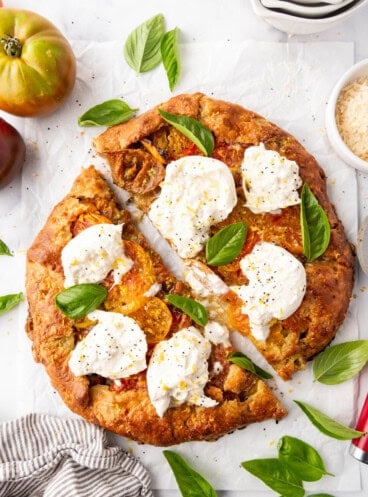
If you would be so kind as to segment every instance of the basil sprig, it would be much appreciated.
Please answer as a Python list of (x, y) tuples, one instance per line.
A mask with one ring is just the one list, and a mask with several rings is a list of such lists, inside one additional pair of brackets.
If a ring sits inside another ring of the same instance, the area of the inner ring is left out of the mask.
[(161, 52), (162, 60), (167, 76), (170, 90), (172, 91), (177, 83), (180, 76), (181, 68), (179, 51), (178, 46), (179, 29), (176, 28), (170, 31), (169, 31), (164, 34), (161, 40)]
[(368, 362), (368, 340), (356, 340), (335, 345), (328, 348), (318, 355), (313, 364), (313, 373), (315, 380), (328, 385), (332, 385), (341, 383), (357, 375)]
[(0, 241), (0, 255), (3, 255), (12, 256), (12, 255), (9, 248), (8, 247), (1, 239)]
[(138, 73), (146, 72), (156, 67), (162, 60), (167, 76), (171, 92), (177, 83), (181, 72), (181, 67), (178, 43), (179, 29), (177, 28), (165, 33), (164, 24), (164, 18), (162, 14), (158, 14), (141, 24), (130, 33), (124, 45), (124, 57), (129, 66), (133, 68)]
[(106, 298), (108, 292), (102, 285), (85, 283), (87, 284), (81, 284), (75, 285), (64, 290), (57, 294), (55, 298), (55, 304), (60, 309), (63, 314), (72, 319), (77, 319), (85, 316), (97, 308)]
[(78, 123), (80, 127), (95, 126), (113, 126), (124, 122), (130, 119), (138, 109), (132, 109), (123, 101), (119, 99), (111, 99), (95, 106), (91, 108), (78, 118)]
[(197, 120), (193, 118), (181, 115), (173, 114), (159, 109), (158, 111), (161, 117), (167, 122), (173, 126), (196, 145), (206, 156), (210, 156), (212, 154), (214, 147), (214, 138), (211, 131)]
[(319, 203), (307, 184), (304, 184), (302, 189), (301, 198), (301, 204), (300, 217), (304, 255), (305, 255), (308, 261), (313, 261), (325, 252), (329, 244), (330, 238), (330, 226), (327, 215)]
[(267, 458), (265, 459), (257, 459), (246, 461), (241, 463), (241, 466), (254, 476), (258, 478), (273, 490), (277, 492), (284, 497), (303, 497), (305, 493), (301, 478), (292, 471), (285, 463), (278, 459), (274, 458)]
[(323, 461), (319, 454), (312, 446), (297, 438), (288, 436), (284, 436), (279, 440), (278, 447), (278, 458), (257, 459), (246, 461), (241, 463), (242, 467), (265, 483), (269, 487), (285, 497), (303, 497), (305, 493), (303, 485), (303, 481), (317, 481), (325, 475), (334, 476), (327, 472)]
[(332, 438), (340, 440), (350, 440), (364, 435), (364, 432), (358, 431), (341, 424), (335, 420), (309, 405), (309, 404), (294, 400), (294, 401), (302, 410), (306, 415), (311, 422), (319, 431)]
[(217, 494), (215, 490), (206, 479), (197, 472), (176, 452), (168, 450), (164, 450), (163, 453), (172, 470), (180, 491), (183, 497), (217, 497)]
[(20, 293), (4, 295), (5, 296), (0, 296), (0, 315), (4, 314), (9, 311), (21, 302), (23, 298), (23, 294), (21, 291)]
[(246, 223), (242, 222), (238, 222), (227, 226), (219, 231), (212, 237), (208, 241), (206, 245), (206, 258), (207, 264), (216, 266), (223, 265), (230, 263), (238, 256), (242, 249), (246, 237), (247, 229)]
[(263, 379), (269, 379), (273, 377), (271, 374), (259, 367), (250, 360), (246, 355), (239, 351), (236, 351), (228, 356), (228, 360), (233, 363), (237, 365), (243, 369), (249, 371)]
[(206, 325), (208, 321), (208, 315), (207, 311), (203, 305), (198, 302), (194, 300), (180, 295), (172, 294), (167, 294), (166, 298), (168, 302), (181, 310), (189, 316), (198, 324), (202, 326)]
[(335, 497), (330, 494), (323, 493), (320, 493), (316, 494), (310, 494), (309, 497)]
[(280, 440), (278, 444), (279, 459), (287, 464), (295, 473), (299, 475), (302, 480), (307, 481), (317, 481), (325, 475), (335, 476), (327, 472), (323, 461), (320, 455), (312, 446), (297, 438), (289, 436), (283, 436)]
[(124, 57), (129, 66), (133, 68), (137, 73), (146, 72), (154, 68), (161, 62), (161, 40), (164, 33), (164, 18), (162, 14), (157, 14), (141, 24), (130, 33), (127, 38), (124, 47)]

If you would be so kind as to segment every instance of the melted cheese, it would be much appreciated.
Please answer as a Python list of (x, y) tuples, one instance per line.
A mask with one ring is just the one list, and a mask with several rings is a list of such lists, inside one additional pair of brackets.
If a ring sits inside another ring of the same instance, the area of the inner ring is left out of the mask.
[(220, 374), (223, 370), (223, 366), (220, 361), (215, 361), (213, 364), (212, 374), (215, 375), (216, 375)]
[(229, 333), (228, 329), (226, 327), (215, 321), (208, 321), (204, 328), (204, 335), (207, 340), (216, 345), (222, 344), (226, 347), (230, 346)]
[(100, 283), (106, 276), (112, 270), (115, 284), (119, 283), (122, 277), (133, 266), (133, 261), (125, 256), (121, 237), (122, 231), (122, 225), (106, 224), (97, 224), (89, 227), (70, 240), (68, 244), (63, 249), (61, 257), (65, 278), (64, 286), (69, 287), (77, 284), (88, 283)]
[(280, 209), (300, 203), (300, 198), (297, 190), (302, 185), (302, 181), (299, 175), (299, 167), (295, 161), (291, 161), (272, 150), (266, 150), (263, 143), (258, 146), (253, 146), (246, 149), (241, 167), (243, 182), (243, 187), (246, 200), (246, 205), (252, 212), (256, 213), (276, 212)]
[(210, 227), (225, 219), (235, 206), (237, 201), (234, 179), (228, 167), (222, 162), (215, 159), (199, 156), (188, 156), (172, 162), (167, 166), (165, 178), (161, 185), (161, 194), (152, 204), (148, 215), (155, 226), (167, 240), (173, 244), (181, 258), (194, 257), (203, 247), (209, 238), (209, 231)]
[(169, 407), (178, 406), (186, 402), (199, 406), (210, 407), (214, 406), (218, 402), (204, 395), (204, 388), (209, 379), (208, 360), (211, 350), (210, 342), (194, 327), (190, 326), (179, 331), (170, 338), (157, 344), (151, 357), (147, 371), (147, 386), (150, 399), (158, 415), (162, 417)]
[(161, 290), (162, 286), (160, 283), (155, 282), (143, 295), (146, 297), (153, 297)]
[(343, 88), (338, 98), (336, 106), (336, 123), (340, 134), (342, 138), (351, 151), (363, 160), (368, 161), (368, 77), (363, 77), (355, 80)]
[(87, 315), (88, 319), (98, 322), (90, 331), (87, 336), (78, 342), (71, 355), (69, 362), (70, 369), (75, 376), (81, 376), (95, 373), (107, 378), (114, 379), (125, 378), (146, 369), (146, 360), (147, 344), (144, 332), (132, 318), (118, 313), (97, 310)]
[(188, 260), (183, 274), (185, 280), (189, 285), (197, 296), (202, 297), (208, 297), (212, 295), (221, 295), (227, 293), (229, 289), (222, 279), (206, 266), (199, 261), (193, 260)]
[(271, 243), (263, 242), (256, 245), (251, 253), (242, 258), (240, 264), (242, 272), (250, 280), (248, 285), (237, 286), (231, 287), (244, 302), (242, 312), (248, 315), (252, 334), (259, 340), (266, 340), (269, 333), (270, 322), (274, 318), (281, 320), (285, 319), (295, 312), (302, 302), (306, 288), (306, 273), (304, 267), (294, 256), (284, 249)]

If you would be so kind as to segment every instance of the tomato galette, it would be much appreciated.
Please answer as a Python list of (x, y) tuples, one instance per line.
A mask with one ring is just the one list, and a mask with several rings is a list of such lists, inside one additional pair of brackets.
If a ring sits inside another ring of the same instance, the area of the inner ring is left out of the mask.
[(282, 379), (288, 379), (331, 342), (344, 319), (352, 292), (354, 257), (342, 225), (327, 196), (326, 177), (316, 161), (296, 139), (262, 117), (235, 104), (215, 100), (200, 94), (180, 95), (123, 124), (108, 129), (94, 140), (95, 149), (108, 160), (115, 184), (122, 187), (182, 260), (183, 274), (177, 279), (134, 224), (128, 211), (121, 207), (105, 179), (93, 167), (83, 170), (67, 196), (54, 209), (27, 254), (28, 331), (36, 360), (44, 364), (55, 388), (72, 410), (93, 422), (132, 439), (156, 445), (169, 445), (192, 440), (211, 440), (255, 421), (281, 418), (287, 413), (263, 379), (264, 372), (232, 347), (228, 332), (237, 331), (249, 338)]

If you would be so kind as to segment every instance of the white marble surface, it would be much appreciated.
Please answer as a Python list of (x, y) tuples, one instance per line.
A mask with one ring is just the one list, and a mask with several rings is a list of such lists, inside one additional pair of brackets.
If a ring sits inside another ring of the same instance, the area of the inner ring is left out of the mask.
[[(353, 42), (355, 50), (355, 62), (368, 57), (368, 32), (367, 28), (368, 8), (364, 8), (356, 15), (337, 28), (315, 35), (290, 37), (286, 34), (278, 31), (254, 16), (250, 3), (246, 0), (181, 0), (152, 0), (148, 2), (144, 0), (90, 0), (86, 1), (68, 0), (4, 0), (6, 7), (26, 8), (36, 11), (52, 20), (69, 39), (77, 40), (106, 41), (124, 40), (127, 33), (143, 20), (159, 12), (164, 13), (168, 27), (179, 26), (182, 32), (182, 42), (221, 42), (225, 43), (244, 42), (248, 40), (282, 42), (290, 45), (301, 42), (312, 46), (316, 42)], [(18, 370), (16, 359), (18, 353), (16, 335), (22, 333), (22, 323), (18, 321), (17, 310), (7, 316), (9, 328), (0, 330), (0, 421), (13, 417), (17, 412), (17, 403), (21, 400), (14, 397), (14, 385)], [(368, 280), (357, 267), (358, 283), (357, 287), (358, 311), (358, 320), (361, 336), (367, 338), (368, 311), (366, 289), (368, 285)], [(368, 177), (358, 174), (358, 190), (359, 222), (368, 214)], [(363, 497), (368, 490), (368, 466), (357, 463), (362, 481), (362, 491), (342, 492), (332, 492), (337, 497)], [(368, 389), (367, 368), (360, 379), (359, 400), (360, 405)], [(270, 496), (276, 494), (266, 491), (248, 492), (245, 488), (238, 496)], [(12, 287), (12, 281), (3, 281), (0, 289), (6, 288), (10, 292), (18, 290)], [(14, 209), (18, 198), (9, 198), (9, 210)], [(21, 261), (8, 260), (16, 272)], [(339, 57), (339, 49), (330, 55), (333, 60)], [(164, 494), (178, 495), (175, 491), (168, 491)], [(3, 236), (0, 217), (0, 239)], [(0, 117), (9, 118), (4, 114), (0, 112)], [(27, 222), (25, 212), (23, 221)]]

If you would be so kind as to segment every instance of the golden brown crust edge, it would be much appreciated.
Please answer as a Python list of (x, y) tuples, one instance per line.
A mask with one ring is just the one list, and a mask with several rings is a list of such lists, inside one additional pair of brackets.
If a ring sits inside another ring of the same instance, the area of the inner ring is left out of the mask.
[[(156, 110), (161, 108), (169, 112), (181, 114), (197, 118), (212, 131), (217, 142), (242, 144), (248, 146), (266, 142), (266, 147), (276, 150), (289, 159), (298, 162), (301, 177), (310, 187), (327, 214), (331, 228), (331, 240), (329, 248), (324, 259), (306, 265), (309, 281), (306, 302), (299, 313), (301, 319), (309, 321), (305, 307), (310, 305), (311, 323), (307, 338), (300, 339), (302, 332), (288, 334), (283, 346), (276, 350), (267, 350), (267, 345), (254, 339), (247, 330), (239, 330), (251, 339), (282, 378), (289, 379), (296, 370), (304, 368), (306, 362), (329, 344), (344, 320), (349, 304), (353, 286), (354, 259), (351, 247), (346, 238), (342, 224), (328, 198), (325, 174), (313, 156), (309, 154), (295, 138), (261, 116), (236, 104), (210, 98), (200, 93), (176, 96), (128, 122), (108, 129), (93, 141), (97, 151), (108, 158), (114, 180), (117, 184), (121, 183), (121, 164), (115, 152), (129, 146), (153, 133), (165, 124)], [(147, 196), (148, 206), (154, 197)]]
[(163, 121), (157, 111), (158, 107), (168, 112), (182, 114), (191, 117), (197, 117), (199, 112), (201, 99), (204, 97), (200, 92), (195, 94), (185, 94), (174, 97), (167, 102), (160, 104), (152, 109), (122, 124), (108, 128), (105, 132), (95, 138), (93, 141), (94, 146), (97, 152), (102, 154), (119, 150), (126, 148), (131, 144), (138, 141), (151, 133), (159, 127)]
[(27, 253), (26, 286), (29, 309), (27, 332), (31, 340), (35, 359), (44, 365), (53, 385), (70, 409), (90, 421), (119, 434), (141, 442), (165, 446), (192, 440), (210, 440), (251, 423), (271, 418), (280, 419), (287, 413), (267, 386), (253, 375), (234, 366), (236, 374), (240, 375), (238, 384), (243, 384), (247, 397), (225, 400), (213, 409), (184, 405), (178, 408), (168, 410), (163, 418), (158, 418), (145, 390), (141, 389), (117, 393), (105, 385), (90, 386), (87, 377), (75, 377), (69, 370), (68, 361), (75, 344), (75, 336), (72, 322), (61, 314), (54, 304), (55, 295), (63, 289), (63, 273), (60, 261), (61, 250), (71, 237), (71, 225), (78, 215), (89, 210), (91, 205), (115, 222), (128, 222), (126, 212), (118, 206), (112, 192), (103, 178), (94, 168), (84, 170), (76, 180), (69, 195), (56, 206)]

